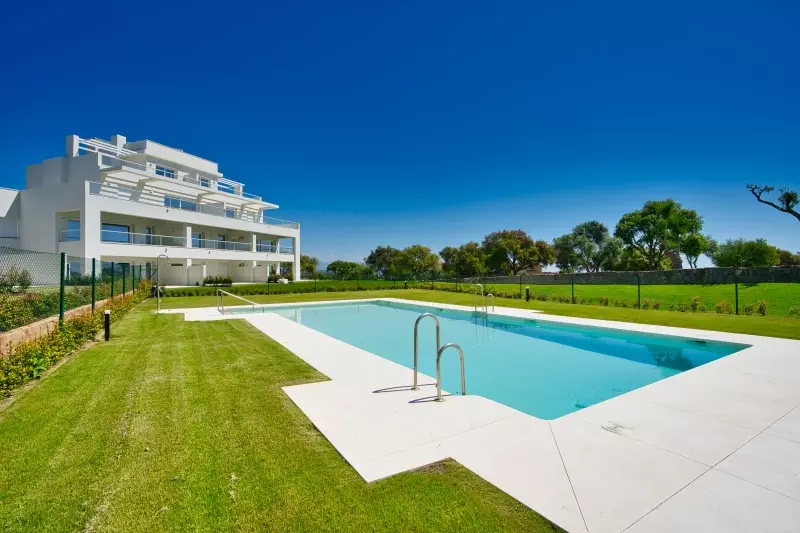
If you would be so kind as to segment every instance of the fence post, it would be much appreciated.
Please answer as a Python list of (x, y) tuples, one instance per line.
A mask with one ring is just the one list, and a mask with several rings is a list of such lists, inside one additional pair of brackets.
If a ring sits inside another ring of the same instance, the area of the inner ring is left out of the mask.
[(126, 293), (126, 266), (127, 265), (123, 264), (121, 265), (122, 271), (122, 295), (124, 296)]
[(64, 320), (64, 310), (65, 304), (64, 300), (65, 296), (65, 281), (66, 259), (66, 255), (63, 251), (60, 255), (60, 296), (59, 319), (59, 324), (62, 324)]
[(520, 299), (522, 299), (522, 275), (520, 275), (519, 278), (519, 287)]
[(575, 304), (575, 295), (574, 278), (574, 274), (572, 274), (571, 277), (571, 303)]
[(314, 273), (314, 291), (316, 294), (317, 290), (317, 281), (318, 275), (316, 271)]
[(96, 260), (94, 257), (92, 260), (92, 278), (91, 299), (92, 297), (91, 304), (91, 308), (93, 312), (95, 310), (96, 300)]
[(435, 290), (434, 273), (433, 269), (431, 272), (431, 290)]
[(267, 284), (267, 295), (270, 295), (270, 279), (268, 275)]
[(739, 301), (738, 280), (738, 273), (736, 269), (734, 269), (735, 289), (735, 314), (739, 316)]
[(357, 290), (360, 290), (360, 272), (358, 272), (357, 275)]
[(111, 298), (115, 297), (114, 296), (114, 277), (115, 263), (111, 261)]
[(637, 272), (637, 309), (641, 309), (641, 272)]

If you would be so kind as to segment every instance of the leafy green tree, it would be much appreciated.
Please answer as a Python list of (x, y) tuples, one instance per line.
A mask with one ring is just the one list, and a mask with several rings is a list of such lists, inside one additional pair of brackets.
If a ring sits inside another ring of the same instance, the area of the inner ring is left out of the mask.
[(767, 243), (766, 239), (758, 239), (750, 241), (742, 239), (729, 240), (717, 247), (711, 257), (714, 264), (719, 267), (749, 267), (772, 266), (777, 265), (780, 261), (777, 249)]
[(702, 218), (693, 210), (683, 209), (680, 204), (671, 199), (660, 201), (649, 201), (645, 203), (642, 209), (623, 215), (615, 228), (615, 236), (619, 238), (628, 246), (641, 253), (647, 260), (647, 269), (659, 269), (667, 252), (680, 250), (680, 244), (687, 235), (699, 233), (702, 228)]
[(377, 276), (385, 278), (392, 275), (391, 269), (400, 251), (390, 246), (377, 246), (364, 260), (365, 264), (372, 268)]
[(332, 273), (339, 279), (349, 279), (354, 277), (359, 273), (362, 266), (354, 262), (337, 260), (328, 264), (327, 270)]
[[(615, 266), (615, 271), (640, 271), (653, 270), (649, 265), (648, 258), (638, 250), (631, 247), (628, 247), (623, 249), (618, 262)], [(670, 258), (665, 256), (658, 266), (657, 270), (670, 270), (673, 266)]]
[(440, 270), (440, 258), (427, 247), (418, 244), (410, 246), (400, 251), (391, 267), (401, 275), (417, 279), (429, 278), (432, 272)]
[(300, 261), (301, 271), (305, 276), (311, 277), (314, 275), (319, 264), (319, 260), (315, 257), (310, 256), (306, 255), (301, 255)]
[(784, 266), (800, 266), (800, 252), (793, 254), (786, 250), (781, 249), (777, 249), (779, 260), (779, 265)]
[(486, 272), (485, 255), (479, 243), (472, 241), (457, 247), (447, 246), (440, 251), (440, 255), (442, 259), (442, 266), (443, 274), (447, 276), (457, 276), (470, 277), (482, 275)]
[(615, 237), (611, 237), (606, 226), (597, 221), (589, 221), (574, 227), (571, 233), (566, 234), (554, 239), (555, 260), (556, 264), (562, 272), (572, 272), (576, 271), (597, 272), (603, 270), (613, 270), (620, 260), (624, 246), (621, 240)]
[(486, 258), (486, 266), (490, 272), (498, 274), (508, 274), (515, 275), (522, 271), (533, 268), (538, 265), (543, 266), (554, 263), (556, 256), (554, 249), (547, 243), (543, 241), (534, 241), (525, 231), (521, 230), (504, 230), (491, 233), (484, 238), (482, 248)]
[(697, 262), (701, 255), (711, 255), (710, 249), (716, 247), (716, 242), (709, 236), (705, 236), (699, 233), (691, 233), (683, 237), (680, 243), (680, 250), (685, 256), (691, 268), (697, 268)]
[(800, 202), (800, 196), (797, 191), (791, 190), (784, 188), (780, 189), (780, 194), (777, 199), (777, 203), (764, 199), (763, 196), (770, 193), (775, 190), (773, 186), (763, 186), (752, 184), (747, 184), (746, 187), (758, 202), (765, 204), (779, 211), (793, 216), (800, 222), (800, 213), (795, 209)]

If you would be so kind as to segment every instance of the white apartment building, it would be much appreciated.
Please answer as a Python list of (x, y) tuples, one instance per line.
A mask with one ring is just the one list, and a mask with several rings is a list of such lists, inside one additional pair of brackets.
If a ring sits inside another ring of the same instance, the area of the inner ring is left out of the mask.
[[(243, 184), (223, 177), (215, 162), (148, 140), (129, 142), (121, 135), (113, 135), (110, 142), (95, 138), (85, 139), (72, 134), (66, 138), (66, 156), (53, 158), (27, 167), (24, 190), (0, 189), (0, 246), (47, 252), (65, 252), (68, 257), (87, 258), (159, 268), (160, 282), (172, 285), (196, 285), (209, 275), (229, 275), (236, 282), (264, 282), (270, 273), (279, 273), (281, 264), (290, 264), (294, 279), (300, 279), (300, 229), (298, 223), (273, 218), (267, 215), (279, 207), (243, 190)], [(69, 269), (86, 269), (90, 262), (74, 262)]]

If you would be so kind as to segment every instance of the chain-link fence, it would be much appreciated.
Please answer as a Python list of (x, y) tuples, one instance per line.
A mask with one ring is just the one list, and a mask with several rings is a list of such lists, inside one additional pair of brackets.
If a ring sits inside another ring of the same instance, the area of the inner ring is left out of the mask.
[[(303, 280), (286, 284), (272, 283), (235, 285), (224, 289), (239, 295), (265, 295), (299, 293), (408, 289), (421, 289), (468, 293), (474, 293), (480, 283), (485, 291), (497, 297), (658, 310), (706, 311), (735, 314), (760, 314), (800, 316), (800, 267), (760, 267), (756, 268), (706, 268), (668, 271), (612, 272), (503, 276), (449, 277), (438, 272), (406, 277), (380, 277), (355, 273), (336, 277), (315, 274), (304, 276)], [(167, 289), (166, 296), (201, 296), (214, 294), (215, 287)]]
[(80, 257), (0, 247), (0, 332), (8, 331), (54, 315), (63, 320), (64, 312), (83, 306), (93, 306), (106, 298), (131, 292), (138, 286), (144, 275), (142, 265), (109, 262)]

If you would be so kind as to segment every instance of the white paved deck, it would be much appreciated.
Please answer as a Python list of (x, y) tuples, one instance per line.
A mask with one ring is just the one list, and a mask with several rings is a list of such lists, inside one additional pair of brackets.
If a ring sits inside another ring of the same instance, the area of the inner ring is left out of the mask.
[[(422, 375), (420, 391), (409, 391), (412, 370), (271, 313), (222, 317), (215, 309), (184, 310), (187, 321), (243, 318), (328, 376), (332, 381), (288, 387), (283, 389), (366, 481), (372, 481), (450, 457), (570, 532), (800, 532), (800, 341), (554, 316), (498, 307), (497, 314), (749, 344), (753, 347), (552, 421), (541, 420), (479, 396), (451, 396), (441, 403), (426, 401), (435, 394), (434, 379)], [(407, 302), (439, 308), (460, 308), (452, 305)]]

